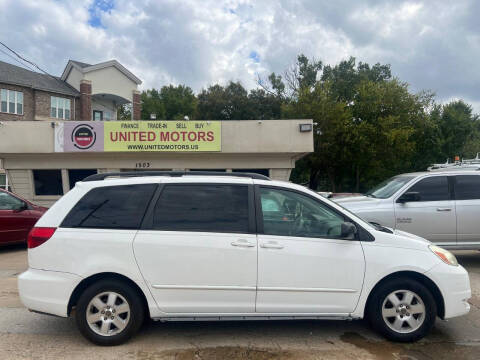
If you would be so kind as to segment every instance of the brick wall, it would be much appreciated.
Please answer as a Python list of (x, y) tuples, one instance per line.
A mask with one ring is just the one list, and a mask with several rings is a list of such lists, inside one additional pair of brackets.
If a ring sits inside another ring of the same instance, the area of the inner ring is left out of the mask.
[(19, 86), (0, 83), (0, 89), (5, 89), (10, 90), (19, 91), (23, 92), (23, 115), (10, 114), (6, 113), (0, 112), (0, 121), (5, 121), (28, 120), (34, 120), (34, 90), (30, 88), (26, 87)]
[[(23, 115), (19, 115), (0, 112), (0, 121), (8, 121), (25, 120), (29, 121), (36, 120), (54, 120), (50, 116), (50, 112), (51, 96), (55, 96), (70, 99), (71, 105), (71, 120), (78, 119), (80, 110), (80, 103), (79, 99), (74, 97), (55, 93), (32, 89), (27, 87), (5, 84), (0, 83), (0, 89), (5, 89), (19, 91), (23, 92)], [(73, 108), (75, 102), (75, 111)]]
[(133, 106), (132, 112), (133, 116), (133, 120), (141, 120), (141, 97), (140, 92), (135, 90), (134, 92), (133, 90), (132, 103), (132, 108)]
[[(50, 120), (55, 119), (50, 117), (51, 111), (51, 96), (55, 96), (63, 98), (70, 99), (71, 120), (73, 120), (75, 115), (78, 119), (78, 114), (79, 107), (77, 103), (79, 98), (76, 99), (72, 96), (70, 96), (48, 92), (37, 90), (35, 90), (35, 120)], [(73, 113), (74, 101), (75, 105), (78, 109), (75, 109), (75, 114)]]
[(79, 115), (76, 119), (84, 121), (92, 119), (92, 99), (91, 101), (92, 87), (91, 82), (87, 80), (81, 80), (80, 85), (80, 110)]

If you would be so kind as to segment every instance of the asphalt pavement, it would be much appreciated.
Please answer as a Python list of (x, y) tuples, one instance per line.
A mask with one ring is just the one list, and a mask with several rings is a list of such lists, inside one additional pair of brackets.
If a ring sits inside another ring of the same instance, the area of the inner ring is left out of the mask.
[(0, 248), (0, 359), (137, 359), (142, 360), (165, 359), (283, 359), (391, 359), (395, 360), (454, 359), (480, 359), (480, 251), (456, 252), (458, 260), (469, 271), (472, 288), (471, 312), (466, 316), (446, 321), (438, 319), (432, 333), (417, 343), (409, 344), (400, 344), (387, 341), (373, 333), (364, 321), (268, 321), (226, 322), (193, 322), (171, 323), (149, 322), (129, 343), (115, 347), (99, 347), (88, 342), (77, 331), (74, 320), (31, 313), (22, 306), (18, 296), (16, 277), (27, 268), (27, 251), (21, 246)]

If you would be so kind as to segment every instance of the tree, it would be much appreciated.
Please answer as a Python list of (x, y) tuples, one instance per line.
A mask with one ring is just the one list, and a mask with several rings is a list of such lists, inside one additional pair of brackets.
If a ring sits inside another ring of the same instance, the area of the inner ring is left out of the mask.
[[(314, 137), (315, 151), (299, 163), (299, 168), (309, 172), (309, 186), (314, 189), (326, 181), (332, 191), (352, 190), (359, 191), (364, 190), (385, 178), (410, 169), (417, 145), (414, 135), (419, 124), (423, 124), (428, 116), (429, 94), (410, 94), (407, 84), (391, 78), (390, 66), (377, 64), (372, 67), (363, 63), (356, 65), (354, 57), (335, 66), (324, 67), (319, 80), (316, 80), (314, 87), (304, 86), (296, 92), (297, 96), (283, 106), (283, 117), (312, 118), (316, 124)], [(297, 178), (303, 177), (297, 172), (293, 175)]]
[(464, 156), (464, 149), (466, 144), (474, 138), (476, 134), (474, 130), (478, 129), (478, 117), (472, 114), (472, 107), (461, 100), (453, 101), (439, 108), (440, 116), (438, 116), (439, 126), (442, 138), (441, 152), (444, 158), (451, 158), (457, 155), (460, 156)]
[(165, 119), (165, 109), (162, 101), (161, 100), (159, 91), (153, 88), (151, 90), (147, 90), (142, 92), (141, 97), (142, 104), (141, 117), (143, 119), (150, 119), (152, 114), (154, 114), (156, 119)]
[(225, 87), (218, 84), (211, 86), (207, 89), (202, 90), (198, 97), (197, 113), (196, 117), (202, 120), (206, 120), (210, 119), (215, 120), (239, 120), (252, 119), (253, 115), (252, 109), (249, 108), (248, 91), (238, 82), (231, 82)]
[(117, 109), (117, 120), (131, 120), (132, 116), (131, 115), (131, 104), (122, 104), (124, 105), (120, 105)]
[(195, 95), (190, 87), (183, 85), (174, 86), (170, 85), (168, 86), (163, 86), (160, 91), (159, 97), (163, 105), (165, 112), (164, 118), (168, 120), (183, 119), (185, 115), (192, 119), (195, 115), (196, 105), (196, 99)]

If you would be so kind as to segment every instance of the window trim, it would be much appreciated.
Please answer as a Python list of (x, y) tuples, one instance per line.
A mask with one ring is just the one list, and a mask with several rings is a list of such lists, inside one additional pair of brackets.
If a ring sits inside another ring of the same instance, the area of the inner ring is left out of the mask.
[[(179, 183), (161, 183), (154, 194), (144, 216), (143, 220), (138, 230), (150, 231), (175, 232), (187, 232), (218, 233), (243, 234), (257, 234), (255, 214), (254, 191), (253, 184), (236, 183), (192, 182)], [(247, 186), (247, 194), (248, 201), (247, 205), (248, 215), (248, 232), (214, 231), (180, 230), (162, 230), (154, 229), (153, 226), (154, 211), (157, 203), (166, 186), (210, 186), (214, 185), (235, 186)]]
[[(59, 96), (51, 95), (50, 98), (50, 118), (60, 119), (64, 120), (68, 120), (67, 121), (72, 119), (72, 112), (71, 110), (72, 106), (72, 102), (70, 98), (63, 97)], [(63, 112), (63, 117), (58, 117), (58, 108), (59, 110), (58, 103), (58, 99), (62, 99), (63, 101), (63, 108), (62, 106)], [(67, 101), (69, 104), (68, 110), (69, 112), (69, 116), (67, 119), (65, 115), (66, 113), (65, 109), (66, 110), (67, 109), (66, 105)], [(52, 108), (52, 100), (54, 97), (56, 106)], [(52, 109), (55, 108), (55, 116), (52, 117)]]
[[(24, 114), (24, 101), (25, 97), (24, 96), (23, 91), (21, 91), (13, 90), (5, 88), (1, 88), (0, 91), (0, 113), (4, 113), (5, 114), (23, 116)], [(7, 104), (7, 108), (5, 113), (1, 109), (1, 90), (5, 90), (7, 94), (6, 102)], [(10, 97), (9, 93), (13, 91), (15, 95), (14, 98), (14, 112), (9, 112), (10, 104), (10, 100), (9, 102)], [(22, 108), (22, 112), (20, 113), (17, 112), (19, 103), (18, 100), (18, 93), (22, 93), (22, 103), (21, 101)]]
[(311, 199), (316, 202), (319, 203), (340, 216), (344, 218), (344, 221), (353, 223), (357, 228), (357, 233), (354, 239), (348, 239), (329, 237), (299, 237), (297, 238), (314, 239), (336, 240), (349, 241), (364, 241), (368, 242), (375, 241), (374, 236), (362, 226), (345, 214), (331, 206), (328, 203), (318, 199), (310, 194), (295, 189), (272, 185), (265, 185), (255, 184), (254, 189), (255, 195), (255, 210), (257, 226), (257, 234), (268, 236), (275, 236), (287, 238), (293, 237), (295, 236), (281, 235), (270, 235), (264, 233), (263, 214), (261, 204), (261, 194), (260, 189), (264, 188), (287, 191), (299, 194)]

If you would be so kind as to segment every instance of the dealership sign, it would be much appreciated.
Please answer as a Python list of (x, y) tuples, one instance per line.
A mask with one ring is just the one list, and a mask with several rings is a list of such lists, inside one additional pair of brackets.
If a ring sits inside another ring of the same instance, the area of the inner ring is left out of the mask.
[(153, 152), (157, 151), (184, 152), (221, 151), (221, 121), (115, 121), (99, 122), (89, 121), (85, 122), (69, 121), (55, 124), (55, 152)]

